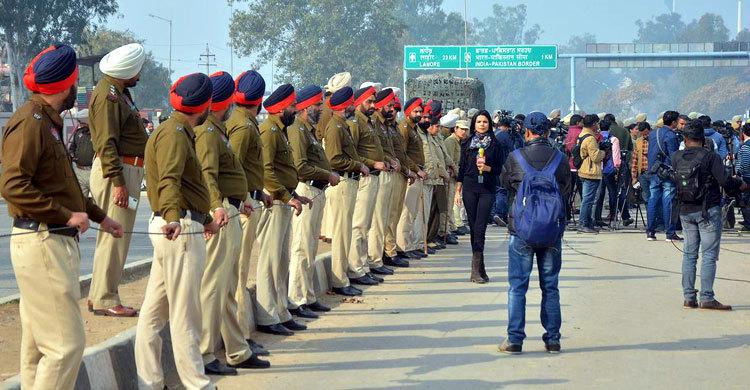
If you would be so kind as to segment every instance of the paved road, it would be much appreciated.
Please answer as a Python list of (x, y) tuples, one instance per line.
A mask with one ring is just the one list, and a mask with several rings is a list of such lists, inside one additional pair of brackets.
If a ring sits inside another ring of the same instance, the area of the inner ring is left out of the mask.
[[(508, 356), (495, 352), (505, 333), (507, 314), (507, 245), (499, 229), (491, 228), (487, 255), (492, 283), (482, 286), (468, 283), (468, 246), (464, 238), (459, 248), (447, 250), (393, 276), (386, 283), (369, 289), (360, 303), (343, 303), (335, 297), (324, 297), (328, 303), (337, 302), (335, 310), (310, 324), (310, 330), (287, 338), (273, 336), (259, 337), (271, 349), (272, 369), (260, 371), (242, 371), (239, 376), (220, 379), (218, 386), (223, 389), (488, 389), (511, 388), (617, 388), (746, 388), (750, 380), (750, 333), (750, 256), (723, 251), (718, 276), (746, 281), (716, 280), (717, 298), (735, 306), (736, 311), (725, 313), (682, 309), (680, 279), (681, 254), (670, 244), (663, 241), (648, 243), (642, 234), (604, 234), (597, 236), (567, 235), (572, 248), (616, 261), (660, 270), (646, 269), (581, 255), (565, 246), (561, 286), (563, 318), (563, 354), (554, 356), (544, 353), (539, 316), (540, 294), (535, 277), (528, 293), (527, 332), (524, 355)], [(726, 237), (723, 248), (750, 253), (750, 238)]]
[[(18, 292), (10, 259), (10, 253), (9, 238), (0, 238), (0, 298)], [(91, 274), (93, 265), (93, 255), (96, 242), (96, 231), (90, 230), (83, 234), (80, 240), (81, 262), (81, 275)], [(128, 262), (140, 260), (151, 256), (153, 252), (150, 241), (146, 235), (134, 235), (130, 247), (128, 258)], [(149, 204), (144, 191), (141, 198), (134, 230), (147, 231), (147, 221), (151, 212)], [(7, 212), (7, 204), (0, 200), (0, 234), (8, 234), (11, 230), (12, 221)]]

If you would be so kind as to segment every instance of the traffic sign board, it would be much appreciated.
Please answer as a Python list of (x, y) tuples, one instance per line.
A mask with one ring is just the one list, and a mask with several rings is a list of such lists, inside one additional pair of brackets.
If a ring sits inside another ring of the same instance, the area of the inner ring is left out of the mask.
[(404, 70), (410, 70), (464, 69), (557, 69), (557, 45), (502, 45), (500, 46), (404, 46)]

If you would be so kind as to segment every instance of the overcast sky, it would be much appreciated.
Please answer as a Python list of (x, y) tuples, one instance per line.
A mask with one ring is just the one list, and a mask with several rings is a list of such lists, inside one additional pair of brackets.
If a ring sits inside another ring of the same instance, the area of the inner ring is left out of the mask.
[[(199, 55), (204, 52), (207, 42), (218, 67), (211, 67), (212, 72), (220, 69), (229, 71), (231, 66), (228, 32), (231, 9), (224, 0), (126, 0), (120, 0), (119, 14), (106, 22), (108, 27), (121, 30), (127, 29), (145, 41), (145, 47), (166, 65), (168, 61), (169, 46), (168, 23), (148, 17), (149, 12), (173, 20), (173, 78), (195, 71), (206, 71), (205, 66), (199, 66)], [(589, 32), (595, 34), (599, 42), (631, 42), (636, 34), (635, 20), (646, 19), (671, 9), (671, 0), (505, 0), (499, 1), (477, 0), (467, 0), (469, 20), (482, 17), (491, 12), (493, 2), (511, 6), (523, 3), (527, 4), (529, 24), (541, 24), (543, 31), (539, 44), (563, 44), (572, 36)], [(729, 30), (735, 33), (737, 21), (737, 0), (676, 0), (677, 12), (683, 15), (683, 20), (689, 22), (708, 11), (723, 16)], [(464, 13), (464, 0), (444, 0), (444, 9)], [(234, 56), (234, 73), (239, 73), (250, 66), (251, 59)], [(746, 0), (743, 5), (743, 23), (746, 28), (750, 24), (750, 1)], [(267, 80), (271, 79), (272, 68), (269, 64), (259, 70)], [(247, 7), (243, 2), (238, 7)]]

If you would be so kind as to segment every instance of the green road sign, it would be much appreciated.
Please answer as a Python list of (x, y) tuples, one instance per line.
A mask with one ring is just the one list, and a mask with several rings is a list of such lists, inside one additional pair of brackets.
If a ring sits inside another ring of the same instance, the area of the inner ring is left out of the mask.
[(404, 46), (404, 70), (464, 69), (557, 69), (557, 45), (505, 45), (498, 46)]

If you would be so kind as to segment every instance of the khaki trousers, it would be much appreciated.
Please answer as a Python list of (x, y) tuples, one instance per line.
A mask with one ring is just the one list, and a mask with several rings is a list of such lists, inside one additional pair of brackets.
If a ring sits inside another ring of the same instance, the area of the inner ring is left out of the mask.
[(400, 174), (394, 174), (393, 179), (393, 185), (392, 196), (389, 201), (393, 203), (390, 206), (385, 237), (385, 253), (390, 257), (396, 257), (397, 248), (397, 239), (398, 224), (404, 204), (404, 200), (407, 183), (407, 179)]
[[(456, 183), (455, 179), (451, 179), (448, 186), (447, 203), (448, 201), (447, 215), (448, 231), (451, 232), (455, 231), (458, 227), (463, 225), (460, 221), (460, 212), (459, 208), (455, 204), (454, 200), (456, 191)], [(456, 215), (459, 215), (458, 224), (457, 223)]]
[(74, 162), (72, 165), (78, 182), (81, 188), (84, 197), (90, 197), (90, 185), (91, 167), (85, 168), (79, 168)]
[(262, 210), (260, 202), (248, 196), (245, 202), (251, 204), (255, 211), (249, 216), (240, 213), (239, 219), (241, 228), (240, 247), (240, 251), (238, 257), (238, 271), (237, 286), (235, 294), (235, 298), (238, 306), (237, 313), (237, 317), (244, 339), (250, 339), (250, 318), (253, 312), (252, 307), (253, 301), (248, 290), (249, 286), (256, 281), (257, 265), (257, 259), (252, 260), (252, 251), (256, 241), (257, 229), (258, 224)]
[(394, 176), (400, 174), (391, 172), (381, 172), (379, 179), (379, 186), (375, 203), (371, 226), (368, 235), (368, 268), (379, 268), (383, 266), (383, 256), (385, 245), (385, 236), (387, 228), (389, 215), (393, 200)]
[[(97, 240), (93, 263), (93, 270), (89, 296), (95, 310), (104, 309), (121, 304), (118, 290), (132, 235), (127, 233), (121, 238), (115, 238), (111, 235), (100, 231), (97, 235)], [(112, 201), (114, 186), (109, 178), (103, 178), (101, 160), (97, 157), (93, 162), (91, 173), (90, 184), (92, 196), (97, 205), (106, 211), (107, 215), (121, 224), (125, 231), (132, 231), (136, 216), (136, 210), (116, 206)], [(143, 168), (122, 164), (122, 172), (129, 195), (140, 200), (140, 190), (144, 172)]]
[(363, 276), (369, 272), (368, 264), (368, 233), (370, 229), (377, 198), (380, 175), (369, 175), (360, 178), (356, 195), (352, 220), (352, 232), (350, 250), (348, 255), (349, 265), (348, 276), (351, 278), (358, 278)]
[[(44, 232), (29, 233), (26, 229), (12, 228), (12, 234), (28, 233), (10, 237), (11, 260), (21, 297), (19, 310), (22, 330), (20, 353), (20, 367), (21, 387), (25, 389), (74, 389), (85, 345), (84, 327), (78, 303), (80, 296), (79, 280), (80, 258), (78, 244), (75, 238)], [(42, 225), (39, 230), (47, 230), (46, 226)]]
[(257, 271), (256, 296), (255, 306), (257, 323), (261, 325), (272, 325), (289, 321), (292, 317), (287, 308), (287, 286), (290, 256), (289, 249), (289, 243), (293, 210), (283, 202), (276, 200), (271, 208), (262, 209), (259, 222), (257, 239), (259, 244), (259, 253)]
[[(425, 184), (422, 187), (422, 195), (423, 199), (418, 200), (417, 214), (414, 225), (412, 238), (413, 246), (416, 250), (422, 248), (424, 244), (424, 239), (426, 232), (432, 200), (433, 192), (435, 185)], [(422, 206), (422, 201), (424, 202), (424, 209)]]
[[(134, 350), (139, 385), (140, 389), (164, 389), (164, 377), (161, 364), (162, 340), (159, 333), (169, 321), (175, 365), (182, 383), (187, 389), (214, 389), (213, 385), (204, 372), (204, 367), (199, 346), (201, 337), (201, 314), (200, 287), (206, 256), (206, 244), (202, 233), (204, 229), (202, 225), (187, 217), (181, 219), (182, 231), (179, 237), (173, 241), (160, 234), (150, 235), (154, 253), (148, 284), (138, 320)], [(166, 222), (163, 218), (152, 216), (149, 225), (149, 233), (160, 233)]]
[(414, 239), (415, 235), (415, 223), (417, 219), (418, 213), (421, 207), (420, 198), (424, 184), (422, 180), (417, 179), (413, 184), (407, 185), (405, 195), (404, 203), (397, 229), (397, 245), (404, 251), (410, 251), (418, 249), (417, 243)]
[(216, 360), (215, 350), (219, 340), (223, 339), (227, 358), (227, 364), (238, 364), (249, 358), (252, 354), (242, 332), (237, 316), (237, 304), (235, 295), (239, 276), (238, 263), (242, 231), (239, 219), (239, 211), (224, 198), (223, 205), (230, 218), (229, 222), (206, 242), (206, 264), (201, 283), (202, 336), (200, 346), (204, 365)]
[(292, 221), (291, 255), (290, 260), (288, 297), (289, 307), (295, 309), (302, 305), (312, 304), (317, 301), (314, 286), (314, 263), (318, 248), (321, 223), (326, 202), (326, 197), (322, 190), (305, 183), (300, 182), (295, 190), (299, 195), (313, 199), (313, 208), (303, 207), (303, 212)]
[(333, 235), (332, 230), (332, 219), (333, 217), (332, 208), (336, 206), (331, 206), (331, 197), (332, 187), (328, 186), (325, 190), (325, 206), (323, 212), (321, 231), (319, 235), (323, 236), (330, 239)]
[(348, 254), (350, 249), (352, 233), (352, 220), (354, 209), (354, 204), (358, 188), (358, 181), (349, 179), (344, 176), (338, 185), (333, 187), (329, 187), (330, 191), (331, 217), (331, 227), (333, 228), (331, 248), (332, 262), (332, 273), (330, 283), (334, 288), (342, 288), (350, 285), (347, 273), (349, 267)]

